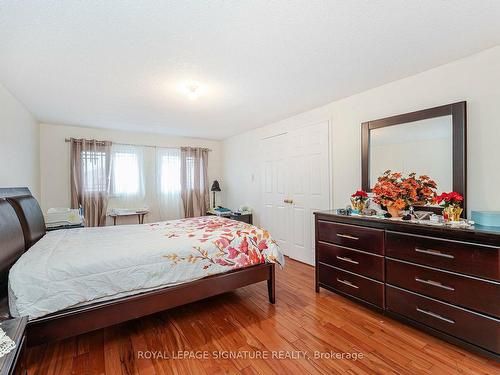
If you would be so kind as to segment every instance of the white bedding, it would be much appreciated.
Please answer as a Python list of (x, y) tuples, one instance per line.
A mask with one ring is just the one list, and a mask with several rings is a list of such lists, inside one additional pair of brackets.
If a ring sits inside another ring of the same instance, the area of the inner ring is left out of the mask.
[(71, 307), (92, 303), (186, 282), (235, 269), (265, 262), (274, 262), (284, 265), (284, 259), (276, 244), (265, 230), (240, 222), (213, 216), (149, 224), (63, 230), (49, 232), (20, 258), (11, 269), (9, 276), (9, 303), (12, 316), (27, 316), (32, 319)]

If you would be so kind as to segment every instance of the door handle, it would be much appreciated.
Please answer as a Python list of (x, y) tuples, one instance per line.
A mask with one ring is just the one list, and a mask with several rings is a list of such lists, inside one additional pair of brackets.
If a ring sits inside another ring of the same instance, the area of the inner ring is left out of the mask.
[(359, 264), (359, 262), (351, 259), (347, 257), (337, 256), (336, 257), (336, 258), (345, 262), (347, 262), (355, 264)]
[(424, 310), (417, 307), (416, 310), (416, 311), (421, 313), (432, 317), (446, 322), (451, 324), (455, 324), (455, 321), (451, 319), (444, 317), (438, 314), (431, 311)]
[(455, 259), (453, 255), (444, 253), (438, 250), (428, 249), (423, 249), (416, 247), (415, 250), (415, 252), (423, 253), (425, 254), (442, 257), (451, 259)]
[(337, 234), (338, 237), (350, 239), (355, 240), (359, 240), (359, 237), (351, 236), (353, 235), (343, 234)]
[(359, 287), (348, 281), (337, 278), (336, 279), (338, 282), (346, 285), (353, 288), (358, 289)]
[(431, 280), (425, 280), (417, 277), (416, 276), (415, 281), (425, 284), (434, 286), (451, 291), (453, 291), (456, 289), (452, 287), (442, 284), (442, 283)]
[(293, 204), (293, 200), (291, 199), (284, 199), (283, 202), (289, 204)]

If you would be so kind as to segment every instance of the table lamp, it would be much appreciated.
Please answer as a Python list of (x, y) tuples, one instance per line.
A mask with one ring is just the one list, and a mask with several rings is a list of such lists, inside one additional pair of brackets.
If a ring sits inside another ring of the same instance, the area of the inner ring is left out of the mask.
[(220, 183), (216, 180), (215, 179), (212, 185), (211, 190), (213, 193), (213, 208), (217, 207), (216, 206), (216, 195), (215, 197), (216, 192), (220, 192), (221, 190), (219, 184)]

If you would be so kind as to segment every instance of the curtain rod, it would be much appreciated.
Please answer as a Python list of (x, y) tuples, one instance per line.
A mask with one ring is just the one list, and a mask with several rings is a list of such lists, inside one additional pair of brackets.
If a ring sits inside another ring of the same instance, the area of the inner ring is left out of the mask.
[[(158, 146), (139, 144), (130, 144), (126, 143), (112, 142), (114, 144), (126, 146), (146, 147), (153, 148), (173, 148), (190, 147), (188, 146)], [(72, 142), (71, 141), (71, 138), (65, 138), (65, 142), (68, 143)], [(206, 148), (210, 153), (212, 150), (213, 149)], [(96, 141), (99, 142), (106, 142), (104, 141)]]

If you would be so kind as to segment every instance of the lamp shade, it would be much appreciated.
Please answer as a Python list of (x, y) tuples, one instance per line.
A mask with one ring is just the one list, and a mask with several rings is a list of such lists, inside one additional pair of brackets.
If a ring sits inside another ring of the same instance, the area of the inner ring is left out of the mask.
[(213, 192), (217, 191), (221, 191), (219, 184), (220, 183), (216, 180), (215, 179), (212, 185), (211, 190)]

